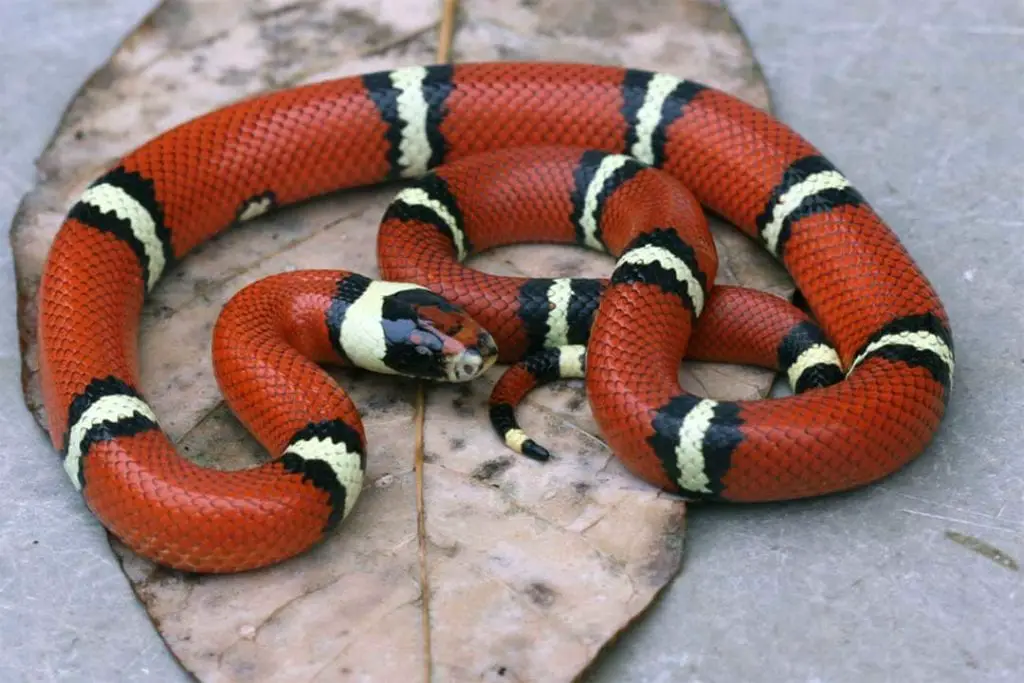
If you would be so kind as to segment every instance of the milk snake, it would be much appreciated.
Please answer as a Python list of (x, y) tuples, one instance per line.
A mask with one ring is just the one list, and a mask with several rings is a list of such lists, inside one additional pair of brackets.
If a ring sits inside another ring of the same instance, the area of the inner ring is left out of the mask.
[[(496, 359), (513, 362), (538, 351), (515, 298), (494, 319), (481, 316), (489, 286), (458, 263), (458, 237), (446, 215), (388, 212), (379, 244), (382, 276), (394, 279), (422, 246), (435, 240), (454, 279), (423, 271), (417, 285), (380, 282), (338, 271), (287, 273), (243, 289), (225, 308), (214, 335), (215, 371), (229, 404), (275, 458), (261, 467), (230, 473), (200, 468), (178, 455), (139, 392), (136, 347), (142, 301), (164, 272), (196, 246), (233, 224), (328, 191), (402, 179), (444, 180), (433, 168), (484, 152), (538, 146), (573, 147), (580, 172), (569, 171), (561, 200), (538, 207), (573, 232), (556, 238), (607, 250), (618, 260), (593, 316), (587, 343), (586, 390), (601, 434), (630, 471), (654, 485), (690, 498), (732, 501), (784, 500), (847, 490), (885, 477), (923, 451), (939, 427), (953, 383), (953, 343), (947, 315), (934, 289), (892, 232), (842, 174), (810, 144), (770, 115), (719, 90), (665, 74), (585, 64), (485, 63), (415, 67), (350, 77), (259, 95), (196, 118), (156, 137), (121, 159), (74, 203), (50, 250), (39, 289), (40, 373), (50, 435), (70, 476), (99, 520), (131, 549), (166, 566), (201, 572), (237, 571), (273, 564), (313, 546), (351, 509), (361, 486), (366, 444), (356, 408), (316, 362), (364, 362), (386, 373), (407, 362), (422, 376), (467, 382)], [(820, 330), (806, 319), (794, 322), (808, 338), (755, 355), (777, 366), (812, 366), (832, 341), (845, 374), (791, 397), (730, 403), (692, 396), (680, 390), (676, 373), (702, 303), (715, 300), (716, 253), (692, 201), (668, 207), (680, 224), (610, 227), (632, 187), (671, 176), (705, 208), (722, 216), (773, 253), (791, 274)], [(491, 188), (527, 205), (537, 175), (522, 173), (523, 185)], [(415, 241), (390, 229), (419, 221)], [(549, 239), (550, 235), (516, 229), (517, 239)], [(250, 345), (236, 346), (240, 329)], [(795, 359), (794, 347), (812, 355)]]

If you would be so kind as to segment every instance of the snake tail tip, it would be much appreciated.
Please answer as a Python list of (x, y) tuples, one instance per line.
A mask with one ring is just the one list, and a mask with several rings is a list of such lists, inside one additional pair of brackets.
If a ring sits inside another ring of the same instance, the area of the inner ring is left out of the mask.
[(545, 448), (532, 440), (526, 440), (522, 446), (522, 454), (534, 460), (541, 462), (547, 462), (551, 457), (551, 453)]

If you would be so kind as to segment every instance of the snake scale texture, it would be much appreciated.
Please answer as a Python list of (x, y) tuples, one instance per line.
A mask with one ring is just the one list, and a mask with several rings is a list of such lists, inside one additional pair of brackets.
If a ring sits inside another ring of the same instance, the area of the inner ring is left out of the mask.
[[(950, 323), (936, 292), (899, 241), (856, 189), (809, 142), (763, 111), (714, 88), (666, 74), (587, 64), (476, 63), (415, 67), (350, 77), (268, 93), (224, 107), (171, 129), (124, 156), (72, 205), (47, 258), (39, 294), (40, 370), (50, 436), (72, 481), (102, 524), (134, 551), (166, 566), (197, 572), (232, 572), (277, 563), (318, 543), (353, 507), (362, 485), (367, 447), (356, 407), (318, 364), (339, 363), (444, 381), (472, 381), (498, 360), (515, 364), (492, 399), (492, 418), (510, 447), (532, 451), (508, 412), (528, 386), (558, 376), (582, 376), (601, 435), (632, 473), (656, 486), (692, 499), (745, 502), (792, 499), (852, 489), (887, 476), (921, 453), (937, 431), (951, 392), (954, 363)], [(217, 379), (231, 408), (274, 457), (261, 467), (229, 472), (201, 468), (178, 454), (138, 387), (137, 339), (142, 303), (163, 274), (198, 245), (236, 223), (327, 192), (403, 179), (414, 181), (387, 210), (378, 242), (382, 281), (343, 271), (288, 272), (251, 285), (233, 297), (217, 322), (213, 346)], [(701, 206), (723, 217), (780, 259), (806, 301), (810, 317), (784, 313), (763, 295), (712, 288), (718, 264)], [(497, 280), (460, 264), (467, 255), (512, 241), (571, 242), (608, 252), (617, 260), (610, 280)], [(717, 401), (685, 393), (677, 382), (680, 359), (704, 353), (775, 367), (787, 373), (798, 394), (759, 401)], [(488, 211), (502, 221), (498, 229), (484, 226)]]

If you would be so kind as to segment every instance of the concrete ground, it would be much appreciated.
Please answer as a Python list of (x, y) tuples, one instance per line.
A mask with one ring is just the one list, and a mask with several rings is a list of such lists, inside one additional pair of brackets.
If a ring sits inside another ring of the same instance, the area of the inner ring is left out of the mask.
[[(958, 354), (955, 392), (944, 428), (927, 454), (880, 485), (842, 496), (796, 504), (692, 510), (685, 571), (645, 620), (600, 663), (594, 681), (980, 682), (1024, 680), (1024, 572), (1001, 566), (969, 539), (978, 539), (1024, 564), (1024, 426), (1024, 309), (1018, 300), (1024, 257), (1024, 5), (1015, 0), (905, 2), (817, 0), (733, 0), (730, 4), (766, 72), (780, 115), (823, 149), (889, 220), (938, 289), (952, 316)], [(11, 256), (5, 241), (0, 249), (0, 404), (0, 502), (0, 681), (187, 681), (163, 646), (116, 566), (101, 531), (82, 506), (21, 400)], [(109, 54), (153, 0), (6, 0), (0, 8), (0, 222), (6, 226), (32, 180), (32, 164), (76, 88)]]

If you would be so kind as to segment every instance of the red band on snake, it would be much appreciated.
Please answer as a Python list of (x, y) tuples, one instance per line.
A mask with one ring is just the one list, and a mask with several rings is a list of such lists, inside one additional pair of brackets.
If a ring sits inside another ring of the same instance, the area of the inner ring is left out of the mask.
[[(606, 245), (619, 261), (601, 300), (588, 344), (587, 391), (601, 433), (629, 469), (652, 484), (693, 497), (738, 501), (774, 500), (824, 494), (870, 483), (894, 471), (924, 450), (944, 415), (953, 376), (953, 344), (947, 316), (932, 286), (894, 235), (847, 179), (809, 143), (773, 117), (723, 92), (667, 75), (593, 65), (494, 63), (412, 68), (347, 78), (266, 94), (220, 109), (170, 130), (127, 155), (73, 206), (51, 249), (41, 284), (40, 325), (41, 378), (51, 437), (97, 518), (132, 549), (165, 565), (198, 571), (235, 571), (280, 562), (320, 540), (339, 503), (315, 472), (345, 478), (308, 444), (354, 444), (362, 429), (339, 402), (335, 415), (304, 414), (293, 423), (272, 418), (247, 422), (277, 458), (264, 468), (240, 472), (205, 471), (179, 456), (139, 394), (136, 350), (139, 315), (145, 294), (175, 261), (236, 221), (337, 189), (419, 176), (435, 166), (480, 152), (539, 145), (566, 145), (628, 155), (673, 176), (707, 207), (765, 245), (788, 270), (848, 372), (843, 382), (782, 399), (733, 403), (689, 396), (677, 386), (677, 367), (715, 272), (714, 260), (672, 230), (635, 236), (632, 242)], [(529, 334), (515, 327), (490, 329), (505, 361), (527, 351)], [(585, 195), (579, 220), (583, 239), (602, 240), (604, 219)], [(303, 451), (286, 460), (287, 443), (301, 443)], [(383, 310), (383, 295), (359, 306)], [(466, 280), (465, 299), (483, 296)], [(572, 199), (549, 211), (574, 210)], [(313, 465), (294, 472), (298, 460)]]

